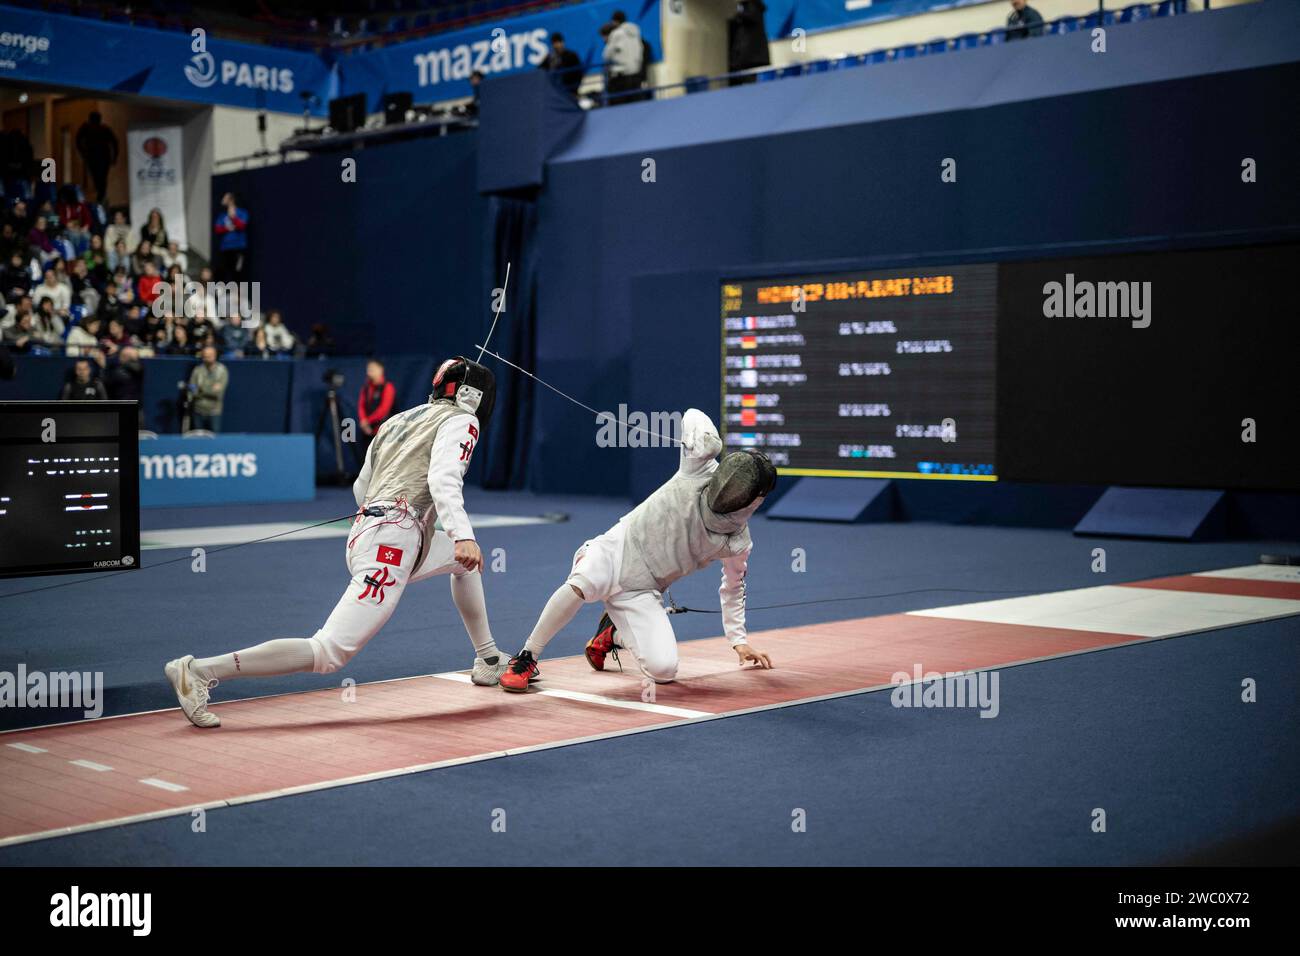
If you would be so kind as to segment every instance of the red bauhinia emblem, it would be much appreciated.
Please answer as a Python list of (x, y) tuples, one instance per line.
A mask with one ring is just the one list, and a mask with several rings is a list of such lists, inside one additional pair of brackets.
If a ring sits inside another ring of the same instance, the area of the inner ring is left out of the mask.
[(388, 569), (384, 566), (377, 575), (369, 575), (364, 578), (366, 589), (358, 596), (357, 600), (363, 600), (367, 598), (376, 598), (376, 604), (382, 604), (385, 596), (385, 588), (397, 582), (396, 578), (389, 575)]

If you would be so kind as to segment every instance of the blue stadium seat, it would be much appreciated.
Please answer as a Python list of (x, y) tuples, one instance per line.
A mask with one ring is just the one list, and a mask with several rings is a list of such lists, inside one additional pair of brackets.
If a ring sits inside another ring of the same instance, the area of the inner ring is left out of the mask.
[(967, 33), (954, 38), (954, 49), (967, 49), (974, 48), (980, 45), (980, 38), (978, 34)]
[(908, 59), (915, 58), (917, 54), (917, 47), (913, 45), (897, 48), (893, 51), (896, 59)]
[[(778, 69), (770, 69), (757, 74), (756, 81), (762, 83), (776, 80), (781, 77), (781, 71)], [(693, 92), (688, 81), (687, 92)]]
[(809, 74), (828, 72), (830, 68), (830, 62), (827, 60), (818, 60), (805, 65), (804, 73)]
[(983, 45), (996, 45), (1005, 42), (1005, 33), (999, 29), (982, 35)]
[(787, 78), (800, 76), (804, 72), (804, 68), (803, 64), (794, 64), (781, 69), (780, 74), (781, 78)]
[(392, 18), (388, 21), (386, 33), (400, 33), (405, 31), (408, 27), (407, 19), (403, 16), (397, 16)]
[(1144, 3), (1142, 4), (1134, 4), (1127, 7), (1120, 11), (1119, 18), (1119, 22), (1124, 23), (1133, 22), (1150, 18), (1151, 14), (1150, 7)]
[(949, 41), (945, 38), (933, 39), (926, 44), (924, 52), (932, 54), (947, 52), (949, 45)]
[(888, 50), (876, 50), (866, 56), (868, 62), (874, 64), (882, 63), (892, 59), (891, 55), (892, 51)]
[(1077, 17), (1069, 16), (1055, 21), (1050, 25), (1049, 32), (1054, 35), (1060, 35), (1075, 32), (1079, 29), (1079, 21)]
[(84, 304), (73, 304), (69, 306), (69, 314), (71, 321), (65, 326), (64, 337), (66, 339), (68, 333), (74, 325), (78, 325), (84, 320), (86, 312), (86, 308)]

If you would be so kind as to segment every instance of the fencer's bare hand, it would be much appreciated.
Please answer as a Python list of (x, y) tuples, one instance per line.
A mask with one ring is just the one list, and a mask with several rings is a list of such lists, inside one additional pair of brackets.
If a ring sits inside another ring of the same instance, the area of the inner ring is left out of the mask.
[(454, 560), (469, 571), (477, 571), (482, 569), (483, 561), (481, 550), (475, 541), (471, 539), (456, 541), (454, 555)]
[(747, 663), (752, 663), (762, 669), (771, 669), (773, 665), (768, 654), (754, 649), (749, 644), (740, 644), (733, 647), (739, 658), (739, 662), (742, 667)]

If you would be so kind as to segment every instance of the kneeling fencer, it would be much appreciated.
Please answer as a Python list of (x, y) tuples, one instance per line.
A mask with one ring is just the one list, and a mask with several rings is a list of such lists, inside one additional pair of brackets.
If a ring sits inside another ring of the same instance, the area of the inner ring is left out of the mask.
[[(341, 669), (388, 621), (408, 584), (438, 575), (449, 574), (452, 598), (476, 651), (471, 680), (486, 687), (496, 684), (509, 662), (497, 650), (488, 623), (481, 573), (483, 558), (463, 506), (463, 478), (494, 402), (495, 382), (492, 371), (459, 355), (442, 363), (435, 374), (430, 402), (395, 415), (383, 424), (371, 444), (353, 490), (359, 510), (347, 539), (345, 559), (353, 580), (325, 623), (312, 637), (271, 640), (251, 648), (204, 659), (185, 656), (166, 664), (165, 671), (189, 720), (198, 727), (219, 727), (220, 719), (207, 710), (210, 689), (221, 680), (312, 671), (323, 675)], [(434, 528), (435, 518), (441, 521), (442, 531)]]
[(715, 426), (705, 413), (692, 408), (683, 415), (680, 463), (677, 473), (603, 535), (584, 543), (575, 554), (569, 578), (550, 598), (525, 645), (499, 680), (503, 691), (524, 692), (539, 675), (537, 660), (552, 637), (570, 622), (584, 603), (603, 602), (606, 612), (586, 650), (587, 661), (601, 671), (607, 655), (625, 647), (633, 653), (643, 674), (656, 682), (671, 682), (675, 678), (679, 661), (675, 637), (660, 593), (677, 580), (717, 560), (722, 564), (721, 604), (725, 631), (742, 667), (749, 661), (764, 669), (772, 666), (769, 656), (748, 645), (745, 624), (745, 577), (752, 544), (747, 522), (776, 483), (776, 470), (765, 454), (752, 450), (733, 452), (716, 461), (722, 445)]

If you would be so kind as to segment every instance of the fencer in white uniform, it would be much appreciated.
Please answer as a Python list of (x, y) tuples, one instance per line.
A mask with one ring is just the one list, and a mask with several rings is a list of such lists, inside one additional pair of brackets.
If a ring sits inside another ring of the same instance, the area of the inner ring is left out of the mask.
[(584, 543), (575, 554), (570, 575), (549, 600), (527, 642), (499, 680), (503, 690), (522, 693), (539, 674), (536, 661), (550, 640), (571, 621), (584, 603), (603, 602), (606, 613), (594, 638), (587, 644), (587, 660), (599, 671), (608, 652), (625, 647), (632, 652), (644, 676), (658, 683), (673, 681), (678, 667), (677, 645), (661, 592), (677, 580), (718, 560), (722, 567), (722, 582), (719, 591), (725, 632), (743, 667), (747, 662), (769, 669), (771, 658), (749, 646), (745, 621), (745, 581), (752, 544), (748, 521), (775, 484), (776, 470), (766, 456), (754, 450), (736, 451), (717, 461), (722, 443), (713, 422), (700, 410), (690, 409), (683, 415), (680, 465), (675, 475), (605, 533)]
[(207, 709), (210, 688), (226, 679), (302, 672), (331, 673), (343, 667), (389, 620), (408, 584), (438, 575), (450, 575), (451, 594), (476, 652), (471, 678), (479, 685), (495, 685), (509, 662), (496, 648), (488, 622), (481, 573), (483, 558), (464, 508), (463, 479), (494, 400), (495, 384), (491, 371), (461, 356), (443, 362), (435, 375), (430, 402), (395, 415), (383, 424), (368, 449), (363, 468), (352, 489), (359, 509), (347, 539), (345, 557), (352, 581), (323, 626), (310, 638), (282, 638), (211, 658), (182, 657), (166, 665), (165, 672), (189, 721), (200, 727), (218, 727), (221, 720)]

